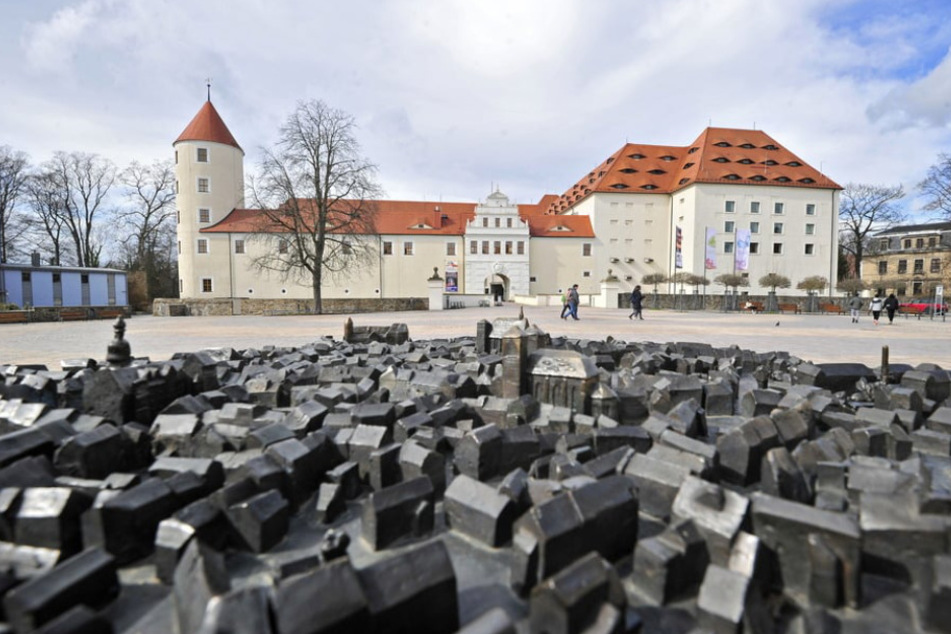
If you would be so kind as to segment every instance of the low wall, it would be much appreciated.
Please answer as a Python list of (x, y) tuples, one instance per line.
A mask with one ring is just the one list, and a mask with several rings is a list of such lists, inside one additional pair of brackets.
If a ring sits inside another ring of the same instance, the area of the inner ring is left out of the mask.
[[(314, 301), (305, 300), (285, 299), (251, 299), (245, 298), (191, 299), (157, 298), (152, 303), (152, 313), (156, 316), (202, 316), (263, 315), (308, 314), (313, 312)], [(428, 310), (428, 298), (396, 298), (388, 299), (366, 298), (336, 298), (330, 299), (324, 298), (322, 302), (322, 313), (327, 314), (340, 314)]]
[[(649, 291), (644, 294), (642, 305), (645, 309), (689, 310), (707, 310), (718, 311), (741, 310), (745, 302), (760, 302), (768, 311), (770, 298), (766, 295), (726, 294), (694, 294), (690, 292), (674, 294), (654, 293)], [(822, 296), (790, 296), (777, 294), (773, 299), (776, 305), (783, 304), (795, 304), (802, 313), (819, 312), (819, 304), (835, 304), (843, 307), (847, 298)], [(623, 293), (618, 296), (617, 308), (630, 309), (630, 293)]]

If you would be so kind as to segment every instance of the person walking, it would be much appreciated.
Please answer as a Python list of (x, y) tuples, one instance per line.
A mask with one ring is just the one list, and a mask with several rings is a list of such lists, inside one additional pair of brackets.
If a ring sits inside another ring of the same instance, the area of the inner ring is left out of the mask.
[(630, 298), (632, 312), (629, 316), (629, 320), (635, 317), (643, 321), (642, 310), (642, 304), (643, 296), (640, 285), (636, 285), (632, 291)]
[(567, 296), (570, 316), (575, 320), (579, 320), (578, 313), (578, 307), (580, 300), (578, 289), (578, 284), (574, 284), (569, 290)]
[(849, 300), (847, 305), (850, 310), (851, 319), (852, 323), (858, 323), (859, 321), (860, 312), (863, 306), (863, 302), (856, 291), (856, 293)]
[(896, 312), (899, 308), (900, 305), (894, 293), (890, 293), (885, 300), (883, 305), (887, 315), (890, 326), (892, 324)]
[(568, 302), (567, 296), (567, 292), (563, 292), (561, 296), (562, 308), (560, 316), (561, 319), (565, 319), (568, 312), (569, 314), (570, 308)]
[(883, 307), (883, 300), (880, 295), (876, 295), (871, 301), (870, 305), (870, 309), (872, 314), (873, 319), (873, 323), (877, 326), (880, 318)]

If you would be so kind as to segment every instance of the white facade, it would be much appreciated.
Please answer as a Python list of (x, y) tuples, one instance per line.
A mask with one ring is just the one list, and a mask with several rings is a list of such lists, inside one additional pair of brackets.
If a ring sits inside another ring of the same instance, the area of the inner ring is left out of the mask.
[(467, 246), (464, 279), (467, 292), (476, 293), (481, 289), (488, 290), (493, 283), (502, 285), (505, 296), (518, 295), (528, 295), (530, 290), (530, 239), (528, 223), (521, 218), (516, 205), (512, 205), (503, 193), (496, 191), (489, 195), (484, 203), (476, 206), (475, 215), (466, 226), (464, 239)]

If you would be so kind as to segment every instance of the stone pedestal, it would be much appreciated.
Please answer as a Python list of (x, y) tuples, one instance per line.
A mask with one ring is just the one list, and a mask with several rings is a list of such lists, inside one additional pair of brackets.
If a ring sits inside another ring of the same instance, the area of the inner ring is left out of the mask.
[(440, 311), (444, 309), (444, 280), (438, 274), (437, 269), (434, 269), (434, 275), (427, 280), (428, 288), (429, 311)]
[(600, 288), (600, 295), (597, 302), (599, 307), (606, 308), (618, 308), (618, 297), (620, 289), (620, 281), (609, 269), (609, 274), (605, 279), (601, 281)]

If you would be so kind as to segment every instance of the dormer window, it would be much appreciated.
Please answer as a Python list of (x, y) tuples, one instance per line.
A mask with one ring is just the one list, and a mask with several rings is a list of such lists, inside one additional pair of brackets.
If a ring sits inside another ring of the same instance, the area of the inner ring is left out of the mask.
[(663, 161), (668, 162), (676, 160), (674, 156), (668, 155), (666, 155), (661, 157), (662, 162)]
[(806, 184), (810, 184), (815, 183), (815, 180), (809, 177), (807, 177), (799, 180), (800, 183)]
[(661, 175), (667, 173), (663, 170), (659, 169), (652, 169), (654, 170), (649, 170), (648, 174), (649, 173), (653, 175)]
[(641, 189), (648, 190), (653, 190), (657, 189), (657, 186), (652, 184), (646, 184), (642, 186), (641, 185)]
[(720, 147), (731, 147), (731, 144), (725, 141), (721, 141), (719, 142), (714, 144), (715, 146)]
[(727, 180), (740, 180), (740, 176), (731, 173), (731, 174), (726, 175), (724, 178)]
[(779, 164), (775, 161), (770, 159), (763, 162), (763, 164), (769, 166), (774, 166)]
[(637, 173), (638, 170), (631, 168), (622, 168), (624, 169), (619, 170), (620, 173), (629, 174)]
[(634, 160), (640, 160), (646, 158), (645, 155), (639, 153), (636, 153), (628, 155), (628, 157)]
[(752, 144), (747, 142), (739, 146), (740, 147), (744, 149), (753, 149), (755, 146)]
[(723, 157), (718, 157), (713, 159), (713, 162), (722, 163), (728, 163), (729, 161), (727, 158)]
[(612, 188), (618, 190), (627, 189), (629, 186), (625, 184), (621, 183), (616, 183), (609, 186)]
[(737, 161), (738, 163), (746, 165), (753, 164), (752, 160), (748, 158), (744, 158)]
[(764, 146), (763, 145), (763, 149), (770, 150), (777, 150), (779, 149), (776, 145), (772, 144), (768, 144)]
[(792, 161), (785, 163), (786, 166), (793, 167), (799, 167), (803, 165), (800, 162), (796, 161)]
[(787, 182), (791, 182), (789, 181), (792, 180), (785, 176), (780, 176), (775, 179), (776, 182), (781, 182), (783, 183)]
[(751, 181), (760, 182), (766, 180), (766, 178), (762, 175), (755, 175), (750, 178)]
[(697, 147), (692, 147), (688, 150), (688, 154), (690, 154), (694, 153), (700, 149)]
[(682, 185), (688, 182), (689, 182), (690, 179), (688, 178), (683, 178), (677, 183), (680, 185)]
[(683, 165), (683, 169), (687, 169), (694, 166), (695, 164), (692, 162), (688, 162)]

